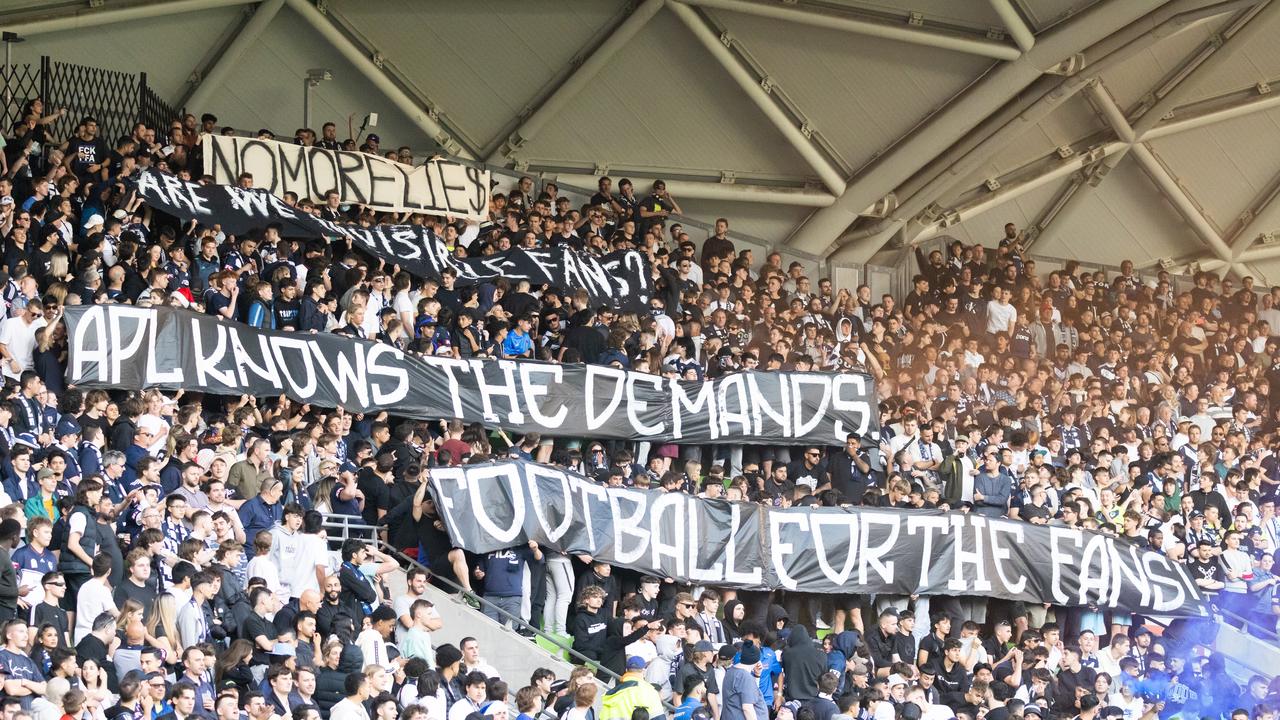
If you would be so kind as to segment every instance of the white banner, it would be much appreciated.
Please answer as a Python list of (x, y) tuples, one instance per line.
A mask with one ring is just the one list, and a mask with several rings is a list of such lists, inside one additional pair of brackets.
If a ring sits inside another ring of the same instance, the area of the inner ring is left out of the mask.
[(478, 169), (447, 159), (435, 160), (420, 166), (410, 166), (367, 153), (329, 150), (273, 141), (205, 134), (203, 142), (205, 172), (220, 184), (237, 185), (241, 174), (250, 173), (254, 185), (282, 198), (287, 192), (323, 204), (327, 191), (337, 190), (343, 204), (359, 204), (380, 211), (424, 213), (482, 220), (487, 218), (491, 173), (487, 170)]

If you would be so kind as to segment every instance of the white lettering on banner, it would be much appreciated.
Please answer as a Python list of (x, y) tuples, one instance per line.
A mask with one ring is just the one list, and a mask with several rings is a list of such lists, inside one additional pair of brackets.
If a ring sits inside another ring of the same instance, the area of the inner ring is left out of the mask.
[(541, 273), (550, 278), (556, 277), (556, 266), (552, 263), (549, 251), (543, 250), (526, 250), (524, 255), (537, 266)]
[[(517, 466), (509, 464), (498, 464), (475, 468), (461, 476), (460, 483), (468, 492), (472, 514), (477, 525), (497, 541), (506, 545), (514, 544), (523, 532), (525, 523), (525, 511), (524, 494)], [(489, 514), (489, 507), (497, 505), (491, 501), (498, 490), (490, 488), (495, 482), (507, 485), (503, 491), (510, 500), (512, 515), (511, 524), (505, 528), (500, 527)]]
[[(729, 428), (731, 424), (736, 425), (741, 433), (748, 434), (752, 432), (748, 398), (743, 374), (737, 373), (720, 378), (716, 396), (719, 404), (720, 436), (729, 436), (735, 432)], [(735, 403), (730, 402), (730, 392), (734, 395)]]
[(696, 583), (714, 584), (720, 581), (723, 576), (720, 562), (713, 562), (709, 567), (703, 568), (699, 562), (699, 556), (706, 554), (710, 557), (711, 553), (703, 553), (704, 535), (698, 528), (701, 513), (695, 509), (688, 516), (688, 533), (691, 540), (688, 544), (689, 554), (689, 578)]
[(644, 382), (653, 386), (656, 391), (661, 392), (664, 379), (658, 375), (645, 375), (637, 373), (628, 373), (626, 377), (627, 415), (633, 429), (641, 435), (659, 435), (665, 431), (665, 424), (660, 422), (654, 425), (646, 425), (639, 415), (648, 409), (648, 402), (636, 396), (635, 388), (636, 382)]
[[(302, 402), (308, 402), (314, 395), (318, 386), (318, 380), (312, 359), (311, 342), (297, 338), (279, 337), (272, 344), (272, 353), (278, 367), (294, 395)], [(292, 366), (285, 358), (285, 350), (293, 350), (292, 357), (302, 362), (303, 383), (300, 383)]]
[(257, 376), (270, 382), (274, 388), (278, 389), (282, 387), (279, 375), (275, 369), (270, 351), (266, 346), (267, 338), (261, 335), (257, 337), (262, 354), (263, 364), (258, 364), (254, 357), (244, 345), (241, 334), (238, 330), (231, 330), (230, 339), (232, 354), (235, 359), (241, 386), (250, 388), (250, 382), (245, 369), (251, 370)]
[[(737, 569), (736, 566), (738, 549), (737, 544), (737, 535), (741, 528), (742, 503), (730, 503), (730, 523), (728, 539), (725, 552), (725, 559), (724, 578), (726, 582), (750, 585), (759, 585), (762, 581), (762, 569), (758, 565), (744, 572)], [(690, 507), (691, 517), (696, 511), (696, 507)]]
[[(1100, 535), (1091, 535), (1086, 542), (1079, 563), (1079, 590), (1078, 603), (1082, 605), (1095, 602), (1101, 606), (1107, 604), (1111, 572), (1109, 565), (1110, 556), (1106, 539)], [(1096, 561), (1097, 574), (1091, 574)]]
[(775, 382), (779, 390), (778, 404), (781, 409), (776, 409), (769, 404), (767, 396), (760, 388), (761, 374), (756, 372), (744, 373), (748, 386), (749, 394), (752, 399), (751, 405), (754, 430), (755, 435), (764, 435), (769, 434), (764, 428), (764, 416), (767, 415), (778, 427), (782, 437), (792, 437), (789, 384), (785, 382), (777, 382), (773, 376), (768, 377), (770, 381)]
[[(217, 183), (234, 185), (241, 173), (252, 173), (255, 186), (263, 188), (278, 196), (291, 192), (316, 202), (323, 202), (326, 191), (337, 189), (342, 203), (365, 205), (377, 210), (397, 212), (409, 211), (453, 215), (483, 221), (488, 208), (491, 173), (447, 159), (434, 160), (422, 166), (410, 166), (365, 153), (335, 151), (256, 139), (207, 135), (202, 139), (206, 174), (212, 175)], [(174, 197), (175, 202), (191, 199)]]
[[(1152, 582), (1153, 600), (1152, 606), (1157, 612), (1173, 610), (1182, 606), (1186, 599), (1183, 582), (1188, 586), (1195, 586), (1182, 563), (1171, 562), (1168, 557), (1154, 552), (1150, 552), (1143, 555), (1144, 566)], [(1159, 571), (1160, 569), (1179, 576), (1181, 583)], [(1166, 598), (1165, 589), (1172, 590), (1172, 595)]]
[[(1120, 595), (1127, 579), (1140, 592), (1141, 604), (1146, 605), (1150, 602), (1151, 585), (1140, 556), (1140, 550), (1135, 544), (1125, 543), (1125, 549), (1113, 541), (1107, 545), (1109, 551), (1112, 583), (1109, 604), (1115, 606), (1119, 604)], [(1133, 561), (1131, 566), (1126, 563), (1126, 559)]]
[[(894, 584), (895, 561), (882, 562), (881, 558), (890, 554), (897, 541), (901, 526), (899, 517), (875, 512), (866, 512), (861, 515), (861, 527), (857, 550), (859, 558), (859, 582), (864, 585), (868, 583), (868, 569), (874, 569), (883, 583)], [(873, 525), (879, 525), (888, 531), (883, 541), (875, 546), (869, 544)]]
[[(482, 405), (485, 420), (492, 423), (524, 423), (524, 416), (521, 412), (514, 374), (515, 364), (509, 360), (498, 360), (496, 365), (505, 383), (501, 384), (490, 384), (485, 372), (486, 365), (492, 366), (493, 361), (473, 358), (470, 362), (472, 375), (476, 382)], [(495, 409), (492, 401), (495, 396), (505, 397), (510, 405), (505, 421)]]
[[(792, 384), (793, 422), (791, 437), (804, 437), (821, 423), (825, 417), (831, 397), (831, 384), (827, 376), (803, 374), (789, 375)], [(820, 395), (817, 399), (807, 396), (803, 388), (806, 386), (820, 388)], [(813, 408), (813, 415), (806, 421), (804, 412), (806, 405)], [(845, 438), (838, 438), (841, 442)]]
[(1064, 567), (1070, 567), (1074, 560), (1073, 555), (1069, 552), (1063, 552), (1061, 548), (1061, 541), (1065, 540), (1078, 549), (1081, 545), (1081, 536), (1079, 532), (1055, 526), (1049, 528), (1049, 545), (1050, 555), (1049, 560), (1051, 568), (1050, 591), (1053, 597), (1053, 602), (1060, 604), (1067, 604), (1073, 601), (1063, 587), (1063, 580), (1062, 571)]
[(312, 349), (318, 367), (327, 378), (337, 394), (339, 401), (344, 404), (349, 403), (350, 391), (354, 391), (358, 405), (365, 408), (368, 404), (368, 394), (365, 379), (365, 357), (358, 347), (353, 361), (345, 352), (337, 352), (336, 357), (330, 358), (318, 345), (313, 345)]
[[(110, 336), (115, 344), (111, 352), (111, 382), (116, 385), (121, 383), (123, 365), (137, 353), (149, 336), (148, 327), (152, 315), (147, 309), (116, 305), (110, 315)], [(126, 336), (122, 321), (128, 319), (135, 321), (134, 331), (127, 345), (120, 345)]]
[[(79, 378), (82, 382), (92, 379), (85, 366), (95, 366), (97, 382), (108, 382), (108, 374), (111, 350), (108, 346), (105, 312), (104, 306), (96, 305), (86, 311), (72, 333), (72, 346), (77, 352), (71, 353), (70, 374), (73, 379)], [(94, 338), (93, 347), (89, 349), (86, 337), (92, 332)]]
[[(985, 565), (984, 538), (987, 518), (977, 515), (952, 515), (951, 520), (953, 531), (952, 545), (953, 549), (953, 576), (948, 582), (948, 589), (957, 592), (987, 592), (991, 590), (991, 584), (987, 577)], [(964, 567), (972, 564), (974, 580), (971, 584), (966, 581)], [(972, 537), (974, 550), (965, 550), (965, 536)], [(975, 532), (965, 533), (965, 528), (972, 528)]]
[(796, 524), (800, 532), (808, 532), (809, 528), (808, 515), (802, 513), (780, 512), (773, 512), (768, 515), (772, 566), (779, 579), (780, 584), (786, 589), (794, 590), (798, 587), (798, 583), (789, 573), (787, 569), (787, 556), (791, 555), (795, 549), (791, 544), (783, 541), (781, 535), (782, 526), (788, 524)]
[[(521, 384), (526, 408), (532, 421), (548, 429), (557, 429), (561, 427), (568, 413), (568, 407), (563, 403), (554, 415), (548, 416), (543, 413), (537, 398), (547, 396), (551, 386), (559, 386), (563, 378), (563, 367), (558, 365), (527, 363), (521, 363), (519, 367)], [(549, 376), (545, 385), (532, 377), (535, 373)]]
[[(398, 349), (379, 343), (371, 346), (368, 353), (367, 366), (371, 375), (381, 378), (395, 380), (394, 390), (388, 391), (384, 390), (381, 382), (371, 381), (373, 402), (378, 405), (393, 406), (407, 398), (409, 390), (409, 379), (407, 370), (402, 366), (406, 358)], [(386, 365), (379, 362), (384, 355), (389, 355), (394, 364)]]
[(452, 487), (461, 489), (466, 487), (466, 477), (468, 470), (462, 467), (445, 467), (441, 468), (433, 468), (428, 475), (430, 481), (435, 489), (434, 498), (438, 513), (448, 528), (458, 527), (454, 512), (456, 506), (454, 498), (454, 493), (446, 489), (446, 482), (452, 483)]
[[(958, 513), (904, 511), (864, 508), (779, 509), (644, 490), (604, 488), (576, 473), (515, 460), (432, 473), (433, 489), (455, 542), (475, 552), (488, 552), (535, 539), (564, 554), (587, 552), (606, 562), (693, 583), (751, 588), (804, 589), (819, 593), (856, 592), (981, 595), (1020, 601), (1132, 608), (1134, 612), (1186, 614), (1196, 611), (1200, 599), (1188, 574), (1164, 558), (1103, 536), (1072, 529), (1040, 527)], [(590, 524), (591, 518), (602, 524), (599, 540)], [(1077, 565), (1084, 571), (1078, 579), (1072, 572)], [(531, 505), (537, 525), (527, 514)], [(1049, 568), (1039, 564), (1046, 554)], [(455, 516), (467, 523), (454, 525)]]
[(1021, 575), (1015, 580), (1010, 580), (1006, 573), (1006, 561), (1010, 559), (1011, 553), (1009, 549), (1001, 546), (1000, 541), (1000, 534), (1007, 534), (1012, 536), (1015, 544), (1020, 544), (1025, 540), (1024, 527), (1021, 523), (1002, 521), (994, 521), (989, 524), (989, 537), (992, 553), (993, 564), (1006, 592), (1018, 594), (1025, 589), (1027, 582), (1025, 575)]
[[(690, 537), (686, 532), (688, 527), (685, 521), (687, 496), (681, 493), (664, 493), (653, 502), (649, 509), (649, 524), (653, 530), (649, 538), (651, 567), (663, 569), (663, 558), (670, 558), (674, 564), (671, 572), (665, 574), (671, 577), (681, 577), (685, 575), (685, 546), (690, 545), (698, 545), (700, 538)], [(696, 506), (688, 509), (693, 513), (697, 512)], [(670, 542), (665, 542), (663, 537), (670, 538)]]
[[(585, 382), (587, 426), (588, 430), (597, 430), (606, 422), (611, 419), (615, 411), (622, 400), (626, 375), (624, 371), (606, 366), (592, 365), (586, 365)], [(605, 378), (614, 380), (612, 396), (601, 412), (596, 413), (596, 378)]]
[(907, 518), (907, 535), (915, 535), (918, 529), (923, 531), (923, 541), (920, 558), (920, 572), (917, 584), (918, 589), (931, 587), (929, 579), (933, 561), (937, 554), (934, 549), (934, 537), (935, 531), (940, 535), (945, 535), (949, 533), (951, 526), (947, 516), (926, 516), (913, 514)]
[[(651, 532), (641, 522), (645, 518), (648, 504), (646, 493), (626, 488), (617, 488), (608, 493), (613, 529), (613, 557), (619, 565), (633, 564), (646, 554)], [(628, 550), (624, 541), (627, 537), (635, 539), (635, 547)], [(621, 507), (624, 502), (632, 505), (633, 511), (626, 514)]]
[[(530, 504), (548, 542), (552, 544), (557, 544), (571, 526), (573, 521), (573, 505), (568, 477), (565, 472), (533, 464), (525, 465), (527, 486), (530, 494)], [(544, 479), (560, 491), (559, 498), (544, 500), (542, 493), (542, 483)], [(548, 511), (561, 513), (560, 523), (553, 527), (547, 516)]]
[[(158, 352), (148, 352), (147, 357), (144, 385), (180, 385), (184, 379), (184, 373), (180, 360), (175, 368), (162, 373), (156, 366)], [(158, 316), (155, 322), (149, 322), (148, 346), (152, 348), (158, 348), (157, 337), (160, 322)], [(181, 355), (183, 348), (177, 348), (177, 354)]]
[[(192, 317), (191, 322), (191, 332), (198, 385), (202, 387), (217, 387), (235, 390), (237, 386), (234, 370), (220, 370), (218, 367), (227, 349), (226, 328), (220, 323), (213, 324), (212, 328), (216, 337), (216, 343), (211, 354), (206, 354), (204, 350), (205, 340), (202, 330), (204, 319)], [(211, 377), (217, 381), (216, 385), (210, 382)]]
[[(669, 389), (672, 400), (672, 435), (677, 438), (684, 437), (684, 420), (686, 412), (695, 417), (701, 413), (705, 413), (708, 419), (709, 436), (712, 440), (720, 437), (718, 415), (718, 406), (715, 387), (711, 382), (689, 383), (672, 378), (669, 382)], [(696, 394), (691, 401), (687, 391), (688, 386), (696, 386)]]
[(573, 482), (576, 492), (581, 496), (582, 514), (586, 527), (586, 533), (590, 544), (587, 548), (583, 548), (579, 551), (594, 555), (598, 552), (593, 522), (594, 512), (592, 505), (592, 500), (602, 503), (607, 503), (607, 494), (603, 487), (574, 478)]
[[(868, 392), (867, 380), (864, 376), (855, 374), (837, 374), (831, 382), (832, 409), (837, 412), (849, 412), (856, 413), (860, 420), (856, 428), (845, 428), (843, 420), (837, 419), (834, 424), (834, 439), (844, 440), (850, 432), (856, 432), (861, 436), (867, 433), (872, 415), (871, 405), (864, 399), (874, 395)], [(842, 398), (841, 389), (852, 387), (855, 391), (851, 400)]]
[(468, 360), (460, 359), (434, 357), (427, 360), (428, 365), (437, 366), (447, 374), (449, 388), (448, 395), (452, 401), (453, 417), (462, 418), (464, 414), (460, 384), (454, 371), (459, 370), (471, 373), (471, 366)]
[[(859, 529), (858, 514), (832, 514), (815, 514), (810, 519), (810, 532), (813, 539), (815, 557), (825, 576), (836, 585), (845, 585), (852, 571), (858, 555), (856, 551), (858, 545)], [(832, 549), (844, 557), (844, 563), (840, 570), (835, 570), (830, 563), (826, 538), (824, 532), (828, 527), (844, 531), (845, 537), (835, 539), (835, 543)]]

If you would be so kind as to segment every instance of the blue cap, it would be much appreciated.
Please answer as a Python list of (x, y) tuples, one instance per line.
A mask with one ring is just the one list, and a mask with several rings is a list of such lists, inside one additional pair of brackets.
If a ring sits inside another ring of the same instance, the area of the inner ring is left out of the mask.
[(647, 663), (644, 658), (637, 656), (629, 656), (625, 665), (627, 670), (642, 670), (647, 667)]
[(54, 436), (60, 438), (68, 435), (81, 434), (81, 427), (72, 417), (65, 417), (58, 422)]

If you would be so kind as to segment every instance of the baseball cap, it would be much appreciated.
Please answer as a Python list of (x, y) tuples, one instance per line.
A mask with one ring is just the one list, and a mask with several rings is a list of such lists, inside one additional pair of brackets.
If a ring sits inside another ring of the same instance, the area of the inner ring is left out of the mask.
[(641, 656), (629, 656), (625, 665), (627, 670), (642, 670), (647, 666), (647, 662)]

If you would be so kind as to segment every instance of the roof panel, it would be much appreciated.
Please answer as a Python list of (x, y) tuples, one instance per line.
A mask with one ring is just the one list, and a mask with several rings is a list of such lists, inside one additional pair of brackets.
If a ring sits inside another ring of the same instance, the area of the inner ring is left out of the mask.
[(1020, 5), (1034, 28), (1039, 31), (1077, 14), (1094, 5), (1098, 0), (1015, 0), (1015, 4)]
[(1025, 227), (1033, 222), (1064, 186), (1066, 181), (1060, 181), (1028, 192), (1015, 199), (956, 225), (947, 228), (943, 231), (970, 244), (980, 242), (989, 246), (1002, 237), (1004, 224), (1011, 222), (1020, 227)]
[(726, 27), (792, 101), (852, 169), (860, 168), (992, 66), (992, 60), (951, 51), (733, 13), (713, 13), (719, 25)]
[(1137, 53), (1102, 73), (1103, 82), (1121, 108), (1126, 111), (1132, 108), (1166, 76), (1180, 66), (1190, 57), (1221, 27), (1230, 20), (1220, 19), (1196, 24), (1179, 33), (1159, 41), (1145, 50)]
[(464, 3), (424, 3), (411, 0), (332, 0), (332, 6), (406, 75), (474, 142), (482, 145), (495, 138), (507, 122), (518, 115), (572, 58), (602, 33), (626, 4), (620, 0), (605, 0), (587, 3), (565, 3), (558, 0), (531, 0), (515, 3), (492, 0), (470, 0)]
[(571, 101), (547, 126), (515, 155), (532, 163), (567, 163), (590, 166), (598, 164), (633, 167), (661, 167), (696, 170), (719, 169), (747, 173), (805, 178), (814, 174), (777, 131), (671, 12), (661, 10), (643, 31), (623, 47), (592, 84)]
[(999, 178), (1053, 154), (1059, 146), (1079, 146), (1081, 139), (1104, 130), (1102, 123), (1091, 109), (1083, 95), (1077, 95), (1067, 101), (1039, 123), (1027, 129), (1014, 141), (993, 155), (990, 162), (986, 164), (960, 182), (946, 197), (945, 205), (953, 204), (956, 197), (990, 178)]
[(333, 72), (334, 80), (321, 83), (311, 91), (312, 125), (318, 129), (325, 120), (338, 123), (340, 137), (346, 137), (348, 117), (373, 112), (380, 113), (378, 131), (387, 146), (408, 145), (415, 148), (427, 147), (428, 143), (421, 132), (339, 55), (328, 51), (324, 40), (287, 6), (257, 41), (248, 49), (226, 82), (211, 95), (209, 106), (223, 124), (242, 129), (270, 128), (278, 134), (291, 134), (302, 122), (303, 100), (303, 79), (309, 67), (329, 67)]
[(1203, 244), (1159, 192), (1132, 158), (1125, 158), (1096, 189), (1081, 191), (1088, 193), (1076, 212), (1060, 217), (1052, 236), (1035, 246), (1036, 251), (1050, 256), (1086, 260), (1114, 265), (1125, 259), (1136, 260), (1180, 256), (1202, 249)]
[[(1241, 117), (1152, 142), (1153, 148), (1220, 229), (1225, 230), (1268, 186), (1280, 170), (1280, 109)], [(1280, 218), (1280, 211), (1273, 209), (1271, 214)], [(1249, 138), (1248, 143), (1241, 143), (1240, 138)]]
[(47, 55), (58, 61), (98, 67), (130, 73), (148, 72), (148, 85), (169, 102), (176, 102), (185, 91), (191, 73), (237, 19), (244, 7), (226, 7), (159, 17), (131, 23), (118, 23), (108, 26), (109, 41), (87, 41), (85, 33), (75, 31), (38, 34), (13, 47), (14, 64), (37, 63), (40, 56)]
[(1232, 43), (1226, 46), (1227, 53), (1222, 62), (1210, 72), (1198, 73), (1191, 78), (1185, 102), (1189, 103), (1223, 94), (1232, 90), (1248, 87), (1259, 82), (1275, 80), (1280, 74), (1280, 46), (1275, 41), (1276, 34), (1280, 31), (1280, 17), (1273, 17), (1268, 21), (1265, 17), (1252, 20), (1250, 25), (1260, 22), (1266, 23), (1244, 44)]
[[(811, 208), (736, 202), (693, 200), (680, 200), (682, 210), (686, 216), (711, 224), (719, 217), (730, 218), (731, 232), (747, 234), (775, 245), (781, 245), (797, 224), (811, 212)], [(690, 232), (691, 237), (699, 242), (706, 234), (695, 229)], [(762, 262), (764, 257), (757, 256), (755, 261)]]

